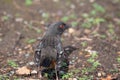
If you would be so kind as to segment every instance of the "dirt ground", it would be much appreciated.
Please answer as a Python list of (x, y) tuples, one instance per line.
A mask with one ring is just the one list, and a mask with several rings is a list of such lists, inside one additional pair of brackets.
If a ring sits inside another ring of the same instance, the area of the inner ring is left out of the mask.
[[(70, 62), (74, 62), (69, 65), (69, 72), (72, 72), (72, 70), (79, 70), (75, 72), (74, 73), (73, 71), (74, 75), (68, 77), (70, 78), (74, 78), (79, 80), (104, 80), (102, 79), (109, 80), (120, 80), (120, 0), (65, 0), (34, 0), (31, 4), (24, 1), (26, 0), (0, 0), (0, 56), (0, 78), (1, 80), (5, 80), (26, 79), (26, 80), (33, 79), (37, 79), (36, 75), (22, 76), (17, 76), (15, 73), (16, 69), (27, 65), (33, 61), (34, 50), (36, 46), (41, 38), (43, 34), (46, 29), (45, 25), (49, 24), (50, 23), (62, 20), (68, 24), (72, 25), (72, 28), (64, 33), (62, 37), (63, 44), (64, 46), (71, 45), (72, 45), (79, 48), (79, 50), (74, 51), (70, 56)], [(100, 61), (98, 62), (102, 65), (97, 66), (97, 68), (92, 71), (83, 73), (82, 72), (85, 67), (87, 68), (92, 65), (87, 62), (88, 58), (89, 59), (92, 53), (93, 52), (97, 53), (97, 57), (95, 57), (95, 61)], [(105, 19), (95, 24), (92, 23), (86, 27), (85, 27), (81, 25), (85, 23), (92, 18), (100, 18)], [(102, 6), (104, 9), (94, 7), (93, 4), (98, 4)], [(12, 62), (14, 62), (17, 64), (17, 68), (13, 67)], [(86, 78), (83, 76), (92, 76), (92, 79), (90, 78)], [(82, 16), (86, 16), (87, 13), (90, 17), (86, 18)], [(94, 12), (91, 16), (90, 12), (92, 11)], [(71, 15), (74, 15), (71, 17), (67, 17)], [(111, 77), (108, 79), (106, 78)], [(34, 67), (31, 68), (34, 69)], [(83, 79), (81, 78), (84, 77)]]

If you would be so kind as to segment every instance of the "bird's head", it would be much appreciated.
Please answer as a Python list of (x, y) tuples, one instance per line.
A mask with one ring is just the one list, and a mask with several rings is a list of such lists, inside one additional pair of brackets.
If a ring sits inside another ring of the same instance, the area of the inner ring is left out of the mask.
[(70, 27), (70, 26), (66, 24), (63, 22), (56, 22), (54, 23), (50, 25), (49, 24), (48, 31), (47, 30), (48, 34), (57, 35), (62, 35), (63, 32)]

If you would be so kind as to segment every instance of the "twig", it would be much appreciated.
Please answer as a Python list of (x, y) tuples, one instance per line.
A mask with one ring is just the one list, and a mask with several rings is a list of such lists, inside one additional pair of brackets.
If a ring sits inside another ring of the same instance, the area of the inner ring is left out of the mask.
[(18, 32), (17, 31), (18, 37), (15, 42), (15, 43), (12, 48), (10, 52), (11, 53), (13, 53), (14, 52), (17, 45), (21, 39), (22, 38), (22, 34)]

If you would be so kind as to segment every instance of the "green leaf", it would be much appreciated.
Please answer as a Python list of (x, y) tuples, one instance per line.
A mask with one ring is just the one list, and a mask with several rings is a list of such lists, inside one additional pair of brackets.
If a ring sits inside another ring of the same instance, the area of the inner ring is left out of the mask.
[(69, 19), (69, 17), (65, 16), (60, 19), (64, 22), (67, 22)]
[(76, 19), (78, 17), (74, 14), (71, 14), (69, 17), (72, 19)]
[(78, 25), (78, 22), (75, 22), (75, 21), (70, 24), (74, 27)]
[(8, 61), (8, 65), (10, 65), (12, 67), (17, 67), (18, 66), (15, 61), (9, 60)]
[(6, 21), (10, 18), (7, 16), (8, 15), (4, 16), (1, 18), (5, 21)]
[(87, 42), (81, 42), (81, 44), (84, 48), (85, 47), (87, 46)]
[(91, 28), (92, 26), (93, 25), (89, 22), (84, 22), (81, 26), (84, 28)]
[(93, 10), (89, 13), (94, 16), (95, 15), (97, 14), (96, 10)]
[(32, 5), (33, 1), (32, 3), (32, 0), (25, 0), (25, 5), (29, 6)]
[(101, 38), (106, 38), (106, 35), (100, 35)]
[(117, 58), (117, 62), (120, 63), (120, 56)]
[(90, 16), (86, 13), (84, 13), (83, 12), (82, 17), (87, 18)]
[(29, 39), (27, 42), (30, 44), (36, 42), (36, 39)]
[(104, 7), (103, 7), (100, 5), (96, 3), (94, 3), (93, 6), (94, 7), (96, 11), (104, 13), (105, 11)]
[(40, 29), (36, 29), (37, 34), (38, 33), (41, 33), (43, 31)]

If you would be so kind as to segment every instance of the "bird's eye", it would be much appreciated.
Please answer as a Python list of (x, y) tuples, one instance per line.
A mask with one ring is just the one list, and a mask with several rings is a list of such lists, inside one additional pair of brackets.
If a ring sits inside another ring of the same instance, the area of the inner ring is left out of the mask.
[(63, 29), (64, 27), (64, 25), (60, 25), (59, 28)]

